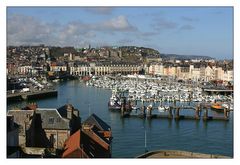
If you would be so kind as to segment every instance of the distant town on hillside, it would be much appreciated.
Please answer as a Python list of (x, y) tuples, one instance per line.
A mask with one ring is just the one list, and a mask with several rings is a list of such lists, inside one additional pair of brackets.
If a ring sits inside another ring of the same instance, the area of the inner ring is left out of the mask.
[[(50, 53), (52, 57), (58, 57), (66, 55), (66, 53), (71, 53), (75, 56), (78, 57), (84, 57), (95, 58), (101, 61), (105, 58), (108, 58), (108, 60), (116, 61), (131, 62), (137, 63), (138, 62), (142, 62), (146, 58), (157, 57), (155, 58), (160, 57), (165, 60), (189, 60), (193, 59), (198, 60), (207, 60), (216, 59), (212, 57), (204, 55), (186, 55), (182, 54), (164, 53), (159, 52), (159, 51), (152, 48), (133, 46), (105, 46), (97, 48), (92, 48), (90, 44), (87, 48), (75, 48), (71, 46), (64, 47), (54, 46), (45, 46), (43, 43), (42, 45), (34, 46), (27, 45), (17, 46), (8, 46), (8, 50), (12, 49), (21, 51), (19, 50), (27, 48), (30, 50), (24, 53), (31, 53), (30, 49), (32, 49), (44, 47), (48, 48), (49, 52)], [(229, 60), (231, 60), (233, 56), (229, 56)]]

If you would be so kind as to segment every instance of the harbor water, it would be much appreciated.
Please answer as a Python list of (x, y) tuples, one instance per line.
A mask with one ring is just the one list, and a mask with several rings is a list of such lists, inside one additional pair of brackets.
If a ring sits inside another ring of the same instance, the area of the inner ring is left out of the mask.
[[(192, 152), (197, 152), (211, 154), (218, 154), (233, 157), (233, 112), (230, 112), (230, 121), (216, 120), (211, 121), (195, 120), (187, 120), (153, 119), (129, 118), (121, 118), (119, 112), (112, 112), (108, 110), (108, 101), (112, 94), (111, 90), (104, 89), (86, 86), (84, 83), (80, 83), (77, 79), (73, 81), (61, 82), (54, 84), (58, 91), (58, 97), (49, 98), (33, 101), (38, 104), (38, 107), (45, 108), (56, 108), (68, 103), (72, 104), (75, 108), (79, 109), (82, 120), (83, 121), (92, 113), (94, 113), (111, 126), (113, 135), (112, 152), (112, 157), (117, 158), (132, 158), (144, 153), (147, 149), (149, 151), (156, 150), (184, 150)], [(23, 107), (28, 103), (25, 101), (23, 102), (13, 103), (9, 103), (7, 109), (13, 109), (16, 107)], [(208, 114), (219, 115), (215, 111)]]

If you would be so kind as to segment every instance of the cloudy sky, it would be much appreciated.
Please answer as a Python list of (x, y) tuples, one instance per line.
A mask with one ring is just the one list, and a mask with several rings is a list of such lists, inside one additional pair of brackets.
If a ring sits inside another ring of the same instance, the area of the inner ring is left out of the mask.
[(8, 45), (35, 45), (42, 44), (54, 46), (64, 46), (85, 47), (91, 44), (92, 47), (107, 46), (115, 46), (132, 45), (150, 47), (158, 50), (162, 53), (172, 53), (190, 55), (205, 55), (220, 59), (228, 58), (232, 58), (233, 53), (233, 11), (231, 7), (64, 7), (46, 7), (42, 8), (38, 7), (7, 7), (7, 41)]

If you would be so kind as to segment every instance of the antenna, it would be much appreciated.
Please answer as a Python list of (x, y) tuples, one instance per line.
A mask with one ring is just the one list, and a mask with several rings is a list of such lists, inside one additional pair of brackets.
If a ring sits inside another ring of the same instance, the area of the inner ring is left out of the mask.
[(90, 104), (91, 103), (88, 103), (89, 117), (91, 113)]
[(144, 125), (145, 123), (144, 128), (144, 133), (145, 147), (145, 153), (147, 153), (148, 152), (147, 147), (147, 138), (146, 125), (146, 118), (145, 116), (145, 120)]
[(90, 92), (88, 87), (88, 106), (89, 116), (91, 115), (90, 102), (90, 98), (89, 100)]

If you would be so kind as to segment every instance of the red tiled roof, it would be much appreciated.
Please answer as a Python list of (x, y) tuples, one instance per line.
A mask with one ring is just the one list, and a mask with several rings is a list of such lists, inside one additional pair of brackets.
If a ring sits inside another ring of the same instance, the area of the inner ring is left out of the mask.
[(80, 142), (81, 138), (80, 140), (81, 131), (79, 130), (77, 131), (66, 140), (65, 144), (65, 148), (64, 148), (65, 150), (62, 156), (63, 157), (67, 157), (72, 153), (78, 149), (80, 149)]
[(109, 146), (109, 144), (105, 141), (103, 141), (105, 140), (93, 131), (92, 130), (90, 131), (83, 131), (84, 135), (85, 134), (94, 141), (100, 145), (105, 149), (108, 150)]

